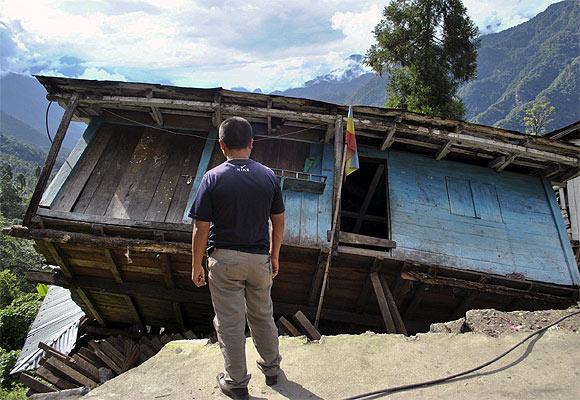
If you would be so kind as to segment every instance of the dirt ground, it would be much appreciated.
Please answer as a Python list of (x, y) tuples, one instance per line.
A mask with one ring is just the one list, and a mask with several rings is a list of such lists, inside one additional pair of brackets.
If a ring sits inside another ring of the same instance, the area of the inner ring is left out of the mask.
[[(531, 332), (544, 327), (567, 314), (579, 309), (577, 307), (565, 310), (525, 311), (503, 312), (492, 309), (478, 310), (471, 310), (467, 312), (465, 317), (458, 320), (439, 324), (432, 324), (430, 332), (435, 333), (463, 333), (467, 332), (480, 333), (493, 337), (497, 337), (518, 332)], [(557, 325), (557, 329), (579, 333), (580, 329), (580, 317), (575, 317), (563, 321)]]
[[(369, 333), (360, 335), (343, 335), (324, 337), (318, 342), (307, 342), (305, 338), (282, 337), (280, 342), (284, 375), (275, 387), (267, 387), (254, 362), (257, 356), (251, 340), (247, 341), (248, 368), (253, 377), (248, 388), (254, 399), (339, 399), (369, 391), (437, 378), (473, 367), (491, 359), (516, 343), (538, 326), (546, 325), (566, 312), (556, 311), (543, 314), (515, 313), (499, 313), (493, 310), (483, 310), (479, 313), (468, 315), (462, 325), (469, 325), (473, 331), (461, 334), (422, 334), (410, 337)], [(389, 399), (437, 399), (441, 398), (466, 399), (578, 399), (580, 394), (580, 314), (568, 323), (551, 328), (539, 338), (534, 338), (499, 362), (469, 376), (445, 384), (392, 394)], [(220, 393), (215, 380), (216, 374), (222, 370), (223, 362), (218, 345), (199, 340), (171, 342), (147, 362), (91, 391), (84, 399), (116, 399), (131, 400), (154, 399), (227, 399)]]

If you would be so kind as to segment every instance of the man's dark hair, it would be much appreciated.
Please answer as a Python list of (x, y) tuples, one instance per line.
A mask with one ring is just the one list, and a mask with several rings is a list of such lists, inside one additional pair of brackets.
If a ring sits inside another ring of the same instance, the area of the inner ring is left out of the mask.
[(239, 117), (230, 117), (222, 122), (219, 128), (219, 139), (222, 140), (229, 149), (241, 149), (247, 147), (250, 143), (253, 137), (253, 131), (251, 125), (245, 118)]

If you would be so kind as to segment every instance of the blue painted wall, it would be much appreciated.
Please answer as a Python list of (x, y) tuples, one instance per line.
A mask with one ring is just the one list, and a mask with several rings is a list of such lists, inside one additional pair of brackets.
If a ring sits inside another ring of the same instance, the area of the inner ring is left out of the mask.
[(327, 247), (329, 244), (327, 240), (327, 231), (331, 229), (332, 196), (334, 156), (332, 144), (310, 144), (310, 158), (317, 160), (308, 172), (327, 176), (326, 185), (322, 194), (284, 190), (285, 214), (285, 230), (284, 243), (309, 247)]
[(540, 178), (503, 171), (498, 173), (488, 168), (449, 161), (437, 161), (430, 157), (399, 151), (391, 150), (387, 152), (392, 236), (398, 245), (391, 255), (396, 257), (503, 275), (514, 273), (522, 274), (525, 279), (567, 285), (579, 285), (580, 279), (566, 235), (562, 235), (563, 221), (555, 202), (555, 196)]

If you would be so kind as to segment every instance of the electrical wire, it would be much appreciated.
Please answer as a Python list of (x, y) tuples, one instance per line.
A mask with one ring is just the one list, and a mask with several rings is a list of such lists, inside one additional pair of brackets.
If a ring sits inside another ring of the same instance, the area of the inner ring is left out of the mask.
[(49, 112), (51, 106), (53, 102), (54, 101), (50, 100), (48, 105), (46, 109), (45, 116), (45, 122), (46, 132), (49, 140), (52, 145), (53, 141), (50, 135), (49, 128), (48, 120)]
[[(49, 111), (53, 102), (54, 101), (50, 100), (45, 112), (45, 126), (47, 135), (51, 145), (53, 144), (53, 140), (50, 134), (49, 127), (48, 116), (49, 118)], [(69, 167), (72, 171), (72, 167), (71, 164), (67, 161), (69, 160), (65, 159), (65, 162)]]
[[(152, 125), (140, 122), (116, 113), (105, 108), (104, 111), (112, 115), (132, 123), (145, 127), (162, 131), (178, 135), (193, 137), (205, 140), (210, 140), (217, 141), (220, 139), (210, 139), (204, 136), (194, 134), (175, 131), (160, 127), (161, 126)], [(317, 128), (322, 127), (328, 124), (320, 124), (311, 127), (296, 131), (284, 134), (274, 136), (270, 136), (257, 139), (254, 140), (254, 142), (258, 142), (264, 140), (275, 139), (288, 136), (293, 135)]]
[(535, 331), (507, 350), (493, 359), (471, 369), (441, 378), (417, 383), (387, 388), (350, 397), (343, 399), (344, 400), (351, 400), (362, 399), (374, 396), (391, 394), (397, 392), (440, 384), (469, 374), (482, 369), (496, 362), (507, 355), (533, 337), (541, 333), (563, 321), (573, 316), (580, 314), (580, 309), (567, 315), (544, 327)]

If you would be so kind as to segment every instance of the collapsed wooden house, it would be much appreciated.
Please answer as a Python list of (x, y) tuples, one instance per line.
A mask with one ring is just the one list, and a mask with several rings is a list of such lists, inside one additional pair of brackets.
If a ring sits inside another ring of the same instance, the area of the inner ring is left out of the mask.
[[(138, 324), (181, 330), (210, 326), (212, 311), (208, 287), (197, 288), (191, 283), (190, 221), (186, 215), (203, 173), (224, 161), (216, 142), (216, 128), (222, 119), (235, 115), (249, 119), (255, 131), (253, 158), (272, 168), (281, 177), (286, 207), (286, 226), (280, 272), (272, 289), (276, 315), (291, 315), (300, 309), (313, 320), (322, 295), (321, 332), (353, 332), (371, 329), (392, 332), (417, 332), (426, 330), (431, 322), (450, 320), (471, 308), (522, 309), (563, 308), (577, 302), (580, 276), (552, 187), (580, 174), (579, 145), (465, 122), (376, 107), (353, 107), (361, 169), (342, 180), (343, 138), (347, 107), (317, 101), (218, 89), (195, 89), (152, 84), (94, 81), (38, 76), (50, 100), (59, 102), (66, 110), (22, 226), (11, 227), (11, 235), (32, 239), (56, 270), (31, 272), (30, 279), (70, 288), (76, 303), (101, 325)], [(51, 183), (47, 181), (71, 117), (89, 122), (87, 130)]]

